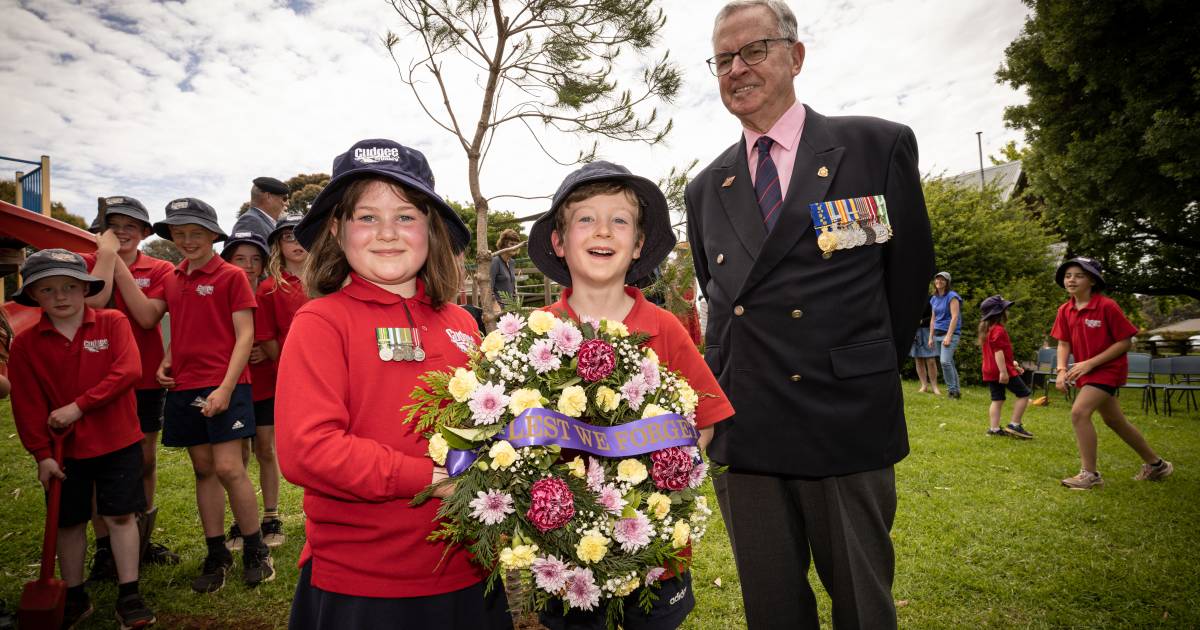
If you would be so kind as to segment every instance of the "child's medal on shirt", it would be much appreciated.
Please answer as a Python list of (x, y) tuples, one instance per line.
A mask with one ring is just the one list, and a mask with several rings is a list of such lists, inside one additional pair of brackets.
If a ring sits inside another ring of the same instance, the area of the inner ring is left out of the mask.
[(424, 361), (426, 354), (421, 345), (418, 328), (385, 328), (381, 327), (374, 329), (378, 348), (378, 355), (381, 361)]
[(390, 329), (384, 328), (376, 328), (375, 331), (378, 349), (378, 355), (381, 361), (392, 361), (394, 357), (393, 344), (391, 337)]

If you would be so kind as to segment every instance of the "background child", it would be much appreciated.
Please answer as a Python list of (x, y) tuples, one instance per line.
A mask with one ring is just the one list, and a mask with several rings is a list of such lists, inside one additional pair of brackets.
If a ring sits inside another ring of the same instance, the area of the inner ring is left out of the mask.
[[(999, 295), (993, 295), (983, 301), (980, 308), (982, 317), (978, 330), (978, 342), (982, 350), (982, 378), (989, 387), (992, 401), (989, 410), (989, 424), (988, 435), (993, 436), (1011, 435), (1019, 438), (1030, 439), (1034, 436), (1024, 428), (1022, 422), (1023, 414), (1030, 400), (1030, 389), (1019, 376), (1024, 372), (1014, 359), (1011, 341), (1003, 325), (1007, 320), (1007, 310), (1014, 302), (1005, 299)], [(1000, 425), (1001, 413), (1006, 396), (1006, 389), (1017, 397), (1009, 424), (1002, 429)]]
[[(696, 422), (701, 434), (699, 449), (703, 450), (713, 435), (713, 425), (734, 415), (732, 408), (681, 322), (668, 311), (649, 302), (633, 285), (650, 276), (676, 244), (665, 197), (655, 184), (619, 165), (597, 160), (568, 175), (555, 193), (550, 211), (537, 220), (531, 230), (529, 253), (538, 269), (565, 287), (561, 299), (548, 309), (576, 319), (622, 321), (630, 331), (651, 335), (646, 343), (670, 369), (679, 371), (702, 397), (696, 411)], [(625, 597), (623, 627), (630, 630), (677, 628), (695, 606), (689, 570), (676, 575), (669, 571), (662, 576), (657, 600), (648, 614), (639, 606), (637, 593)], [(548, 628), (605, 628), (604, 606), (592, 611), (573, 610), (565, 615), (553, 605), (540, 618)]]
[[(145, 627), (156, 620), (141, 598), (138, 587), (139, 540), (135, 515), (145, 509), (140, 439), (133, 388), (142, 375), (138, 352), (127, 318), (116, 310), (95, 310), (85, 305), (85, 298), (101, 291), (105, 281), (88, 274), (82, 257), (62, 249), (47, 249), (31, 255), (21, 267), (22, 288), (12, 296), (18, 304), (41, 307), (43, 314), (37, 325), (14, 338), (10, 357), (13, 415), (22, 442), (38, 463), (38, 478), (45, 487), (52, 477), (62, 480), (58, 543), (59, 568), (68, 588), (65, 628), (90, 614), (93, 608), (82, 584), (86, 551), (86, 526), (92, 516), (93, 496), (110, 533), (118, 578), (117, 617), (123, 627)], [(64, 446), (62, 467), (52, 456), (51, 433), (71, 427), (71, 434)]]
[[(295, 239), (294, 228), (300, 222), (301, 216), (286, 216), (279, 221), (267, 240), (270, 251), (267, 267), (267, 277), (257, 286), (256, 299), (258, 306), (255, 316), (255, 340), (268, 360), (276, 366), (295, 313), (309, 298), (300, 277), (307, 254)], [(264, 461), (270, 461), (274, 467), (276, 490), (272, 497), (278, 498), (278, 464), (276, 456), (274, 417), (275, 378), (272, 377), (269, 401), (255, 403), (257, 432), (253, 447), (262, 467)], [(282, 545), (285, 541), (282, 521), (279, 515), (277, 501), (268, 501), (267, 492), (263, 481), (264, 510), (261, 528), (265, 543), (271, 547)]]
[[(139, 244), (153, 232), (148, 212), (139, 200), (127, 196), (107, 197), (104, 225), (99, 225), (100, 216), (92, 228), (99, 233), (97, 253), (81, 254), (90, 273), (105, 281), (105, 289), (86, 300), (89, 306), (102, 309), (110, 304), (129, 319), (141, 362), (141, 375), (135, 386), (139, 423), (144, 436), (142, 443), (142, 480), (148, 509), (138, 519), (142, 563), (177, 564), (179, 556), (160, 544), (152, 542), (158, 510), (154, 500), (157, 482), (157, 451), (165, 391), (155, 378), (155, 372), (164, 355), (160, 323), (166, 309), (164, 286), (175, 267), (170, 263), (139, 252)], [(88, 582), (107, 581), (117, 578), (108, 533), (102, 519), (97, 517), (92, 520), (96, 538), (96, 549)]]
[(171, 318), (171, 342), (156, 377), (167, 390), (163, 445), (187, 447), (196, 478), (197, 502), (208, 551), (199, 576), (191, 584), (196, 592), (214, 592), (224, 585), (226, 571), (232, 566), (232, 556), (224, 544), (224, 496), (227, 492), (236, 522), (243, 524), (244, 543), (243, 580), (252, 586), (275, 578), (269, 552), (258, 530), (257, 501), (243, 461), (241, 440), (253, 436), (255, 428), (247, 363), (253, 341), (253, 318), (254, 298), (244, 272), (214, 255), (213, 242), (228, 238), (218, 225), (214, 209), (199, 199), (183, 198), (168, 203), (164, 220), (153, 225), (157, 235), (171, 239), (184, 258), (168, 280), (165, 295)]
[(909, 354), (913, 359), (920, 384), (919, 393), (925, 393), (931, 390), (934, 395), (942, 395), (938, 385), (938, 367), (939, 352), (930, 345), (931, 334), (930, 325), (933, 315), (932, 304), (926, 303), (925, 308), (918, 326)]
[[(1131, 339), (1137, 332), (1115, 301), (1099, 293), (1105, 286), (1099, 263), (1091, 258), (1077, 257), (1060, 264), (1056, 272), (1056, 281), (1067, 290), (1069, 298), (1058, 310), (1051, 336), (1058, 340), (1056, 387), (1063, 392), (1071, 384), (1079, 389), (1070, 414), (1080, 454), (1081, 470), (1078, 475), (1062, 480), (1062, 484), (1070, 488), (1084, 490), (1104, 484), (1097, 467), (1097, 436), (1091, 420), (1092, 413), (1098, 410), (1105, 423), (1142, 458), (1144, 463), (1134, 480), (1161, 480), (1173, 472), (1173, 464), (1158, 457), (1137, 428), (1126, 419), (1115, 396), (1129, 374), (1126, 354), (1132, 346)], [(1068, 357), (1073, 353), (1076, 364), (1068, 367)]]
[(423, 373), (466, 365), (469, 358), (450, 341), (450, 331), (477, 338), (475, 323), (465, 311), (453, 304), (461, 281), (454, 255), (468, 244), (470, 234), (453, 209), (434, 191), (432, 174), (422, 153), (388, 140), (362, 140), (334, 160), (332, 178), (293, 233), (309, 253), (304, 285), (315, 298), (297, 312), (282, 354), (277, 390), (279, 460), (285, 477), (303, 488), (307, 536), (289, 624), (292, 629), (361, 627), (480, 630), (512, 627), (502, 586), (484, 597), (484, 572), (461, 547), (426, 540), (435, 527), (440, 499), (413, 506), (410, 498), (448, 475), (427, 454), (428, 442), (413, 424), (401, 423), (401, 412)]
[[(277, 522), (280, 475), (274, 447), (274, 401), (277, 364), (275, 359), (268, 355), (260, 344), (254, 343), (248, 359), (255, 424), (255, 435), (250, 441), (243, 441), (243, 461), (248, 470), (251, 447), (259, 466), (260, 483), (264, 512), (270, 511)], [(220, 257), (243, 270), (252, 291), (256, 292), (263, 277), (269, 252), (265, 234), (259, 234), (262, 222), (243, 216), (235, 225), (230, 239), (226, 241)], [(244, 543), (239, 525), (235, 520), (231, 527), (225, 543), (230, 550), (241, 550)], [(257, 332), (260, 308), (256, 308), (255, 315)], [(266, 532), (260, 527), (265, 543), (267, 538)]]

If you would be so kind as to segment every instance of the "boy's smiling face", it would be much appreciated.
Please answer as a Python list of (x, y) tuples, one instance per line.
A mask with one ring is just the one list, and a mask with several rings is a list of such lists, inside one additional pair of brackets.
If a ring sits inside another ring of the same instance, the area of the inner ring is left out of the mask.
[(213, 243), (219, 238), (217, 234), (197, 224), (185, 224), (183, 225), (173, 225), (169, 227), (172, 241), (181, 254), (188, 260), (190, 265), (207, 263), (213, 254)]
[(638, 230), (639, 210), (624, 192), (597, 195), (563, 206), (559, 211), (565, 214), (562, 232), (551, 232), (551, 242), (556, 255), (565, 259), (571, 274), (573, 286), (605, 287), (614, 284), (623, 287), (626, 274), (632, 262), (640, 256), (643, 242)]
[(28, 289), (31, 296), (44, 311), (53, 319), (69, 319), (78, 314), (83, 308), (87, 291), (86, 282), (67, 276), (51, 276), (37, 281)]
[(107, 229), (112, 230), (117, 237), (120, 244), (119, 253), (126, 254), (136, 252), (141, 241), (152, 233), (150, 227), (138, 220), (128, 216), (119, 214), (111, 214), (106, 217)]
[(1094, 279), (1078, 265), (1071, 265), (1065, 271), (1063, 277), (1063, 285), (1068, 294), (1074, 297), (1079, 297), (1090, 295), (1092, 288), (1095, 283)]

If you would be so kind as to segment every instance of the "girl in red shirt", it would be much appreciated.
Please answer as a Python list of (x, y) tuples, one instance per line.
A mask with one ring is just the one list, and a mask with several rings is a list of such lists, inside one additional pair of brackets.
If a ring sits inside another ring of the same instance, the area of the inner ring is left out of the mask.
[(427, 456), (428, 441), (400, 414), (423, 373), (466, 365), (468, 358), (451, 337), (478, 338), (473, 318), (454, 303), (461, 277), (454, 253), (463, 250), (471, 237), (464, 223), (433, 189), (433, 177), (423, 154), (391, 140), (362, 140), (334, 160), (333, 176), (293, 233), (309, 254), (304, 284), (314, 298), (297, 312), (282, 354), (277, 389), (277, 442), (283, 475), (303, 489), (307, 539), (299, 561), (301, 569), (288, 626), (292, 629), (343, 628), (425, 628), (474, 630), (511, 627), (503, 586), (496, 584), (485, 596), (484, 573), (460, 546), (426, 540), (436, 527), (436, 511), (449, 490), (444, 487), (428, 502), (412, 507), (411, 497), (448, 474)]
[[(1014, 303), (998, 295), (993, 295), (983, 301), (980, 308), (982, 317), (978, 331), (978, 341), (982, 350), (982, 379), (989, 386), (992, 400), (989, 410), (989, 427), (987, 435), (994, 436), (1011, 435), (1018, 438), (1030, 439), (1034, 436), (1023, 427), (1022, 416), (1029, 402), (1030, 390), (1020, 376), (1024, 371), (1014, 359), (1012, 345), (1004, 325), (1007, 320), (1007, 310)], [(1012, 413), (1011, 422), (1002, 429), (1000, 423), (1002, 409), (1006, 396), (1006, 389), (1013, 392), (1017, 399)]]
[[(1135, 426), (1125, 417), (1115, 396), (1119, 387), (1125, 383), (1128, 371), (1127, 353), (1132, 346), (1131, 338), (1138, 332), (1114, 301), (1100, 293), (1105, 287), (1099, 263), (1091, 258), (1077, 257), (1067, 261), (1058, 267), (1055, 278), (1071, 298), (1059, 308), (1051, 335), (1058, 340), (1056, 388), (1065, 392), (1069, 384), (1079, 389), (1071, 411), (1071, 418), (1080, 454), (1081, 470), (1076, 476), (1061, 480), (1065, 487), (1082, 490), (1104, 485), (1097, 467), (1097, 437), (1091, 418), (1094, 411), (1099, 411), (1104, 422), (1143, 459), (1144, 463), (1134, 480), (1161, 480), (1173, 472), (1173, 465), (1158, 456)], [(1068, 367), (1068, 357), (1074, 354), (1075, 364)]]

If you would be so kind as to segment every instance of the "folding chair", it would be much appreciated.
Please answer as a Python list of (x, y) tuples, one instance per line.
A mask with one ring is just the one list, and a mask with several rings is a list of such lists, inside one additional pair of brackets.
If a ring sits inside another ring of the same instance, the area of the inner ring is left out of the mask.
[[(1167, 357), (1151, 358), (1148, 375), (1149, 379), (1148, 387), (1144, 391), (1144, 400), (1145, 408), (1149, 411), (1149, 405), (1153, 405), (1154, 412), (1158, 414), (1157, 399), (1157, 391), (1165, 388), (1171, 384), (1171, 358)], [(1149, 398), (1149, 402), (1145, 404), (1145, 397), (1148, 393)]]
[(1172, 394), (1179, 393), (1181, 399), (1185, 401), (1185, 412), (1191, 410), (1192, 406), (1200, 407), (1196, 399), (1196, 392), (1200, 390), (1200, 356), (1176, 356), (1169, 359), (1170, 374), (1171, 382), (1161, 387), (1164, 391), (1165, 397), (1165, 408), (1169, 416), (1172, 414)]
[(1144, 353), (1128, 353), (1128, 373), (1127, 382), (1118, 389), (1118, 396), (1121, 389), (1134, 389), (1142, 391), (1142, 408), (1148, 412), (1148, 400), (1147, 391), (1151, 383), (1150, 372), (1151, 355)]
[(1056, 374), (1055, 370), (1056, 352), (1056, 348), (1042, 348), (1037, 351), (1035, 370), (1031, 373), (1031, 386), (1035, 386), (1037, 376), (1043, 377), (1044, 396), (1048, 396), (1048, 388)]

